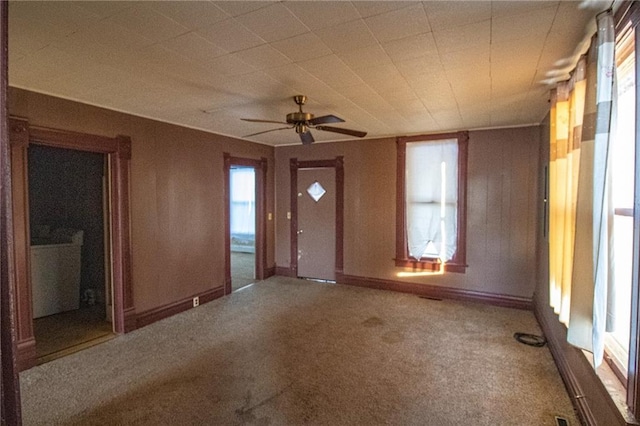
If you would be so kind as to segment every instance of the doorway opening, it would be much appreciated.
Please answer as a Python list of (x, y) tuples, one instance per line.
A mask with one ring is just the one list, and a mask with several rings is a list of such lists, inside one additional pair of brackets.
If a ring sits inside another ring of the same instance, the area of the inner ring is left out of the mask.
[(231, 284), (233, 292), (252, 283), (256, 280), (256, 179), (255, 168), (246, 166), (234, 166), (230, 170), (230, 180), (229, 184), (230, 206), (229, 214), (230, 224)]
[(255, 159), (233, 157), (228, 153), (224, 153), (224, 188), (225, 252), (225, 295), (265, 278), (266, 250), (266, 210), (265, 206), (266, 198), (267, 164), (267, 158)]
[(109, 252), (109, 192), (107, 184), (107, 159), (105, 154), (32, 144), (28, 150), (28, 180), (30, 247), (30, 264), (34, 336), (36, 340), (36, 362), (40, 364), (104, 341), (114, 336), (112, 293)]

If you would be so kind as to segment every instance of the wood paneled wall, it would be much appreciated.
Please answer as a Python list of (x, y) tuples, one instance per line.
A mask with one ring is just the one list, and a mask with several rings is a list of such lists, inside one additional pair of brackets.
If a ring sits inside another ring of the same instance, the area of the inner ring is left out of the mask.
[(289, 208), (289, 159), (316, 160), (344, 156), (345, 201), (344, 210), (344, 274), (351, 277), (439, 286), (464, 291), (513, 296), (530, 300), (534, 291), (536, 266), (536, 229), (538, 217), (536, 206), (539, 139), (539, 128), (533, 127), (470, 132), (468, 169), (467, 254), (467, 273), (449, 273), (439, 276), (398, 278), (396, 274), (402, 270), (394, 265), (395, 243), (396, 144), (394, 138), (316, 144), (309, 146), (276, 147), (276, 260), (279, 271), (288, 268), (290, 261), (289, 241), (290, 237), (287, 215)]
[[(156, 312), (163, 307), (172, 307), (196, 295), (213, 293), (224, 286), (224, 278), (223, 153), (228, 152), (234, 156), (259, 159), (266, 157), (268, 164), (266, 213), (274, 212), (273, 171), (274, 151), (271, 147), (168, 124), (18, 89), (12, 88), (9, 94), (9, 111), (12, 115), (28, 118), (31, 125), (62, 129), (112, 137), (119, 134), (131, 136), (132, 146), (131, 171), (131, 234), (133, 289), (137, 314)], [(274, 265), (274, 222), (267, 220), (266, 233), (267, 240), (266, 265)]]

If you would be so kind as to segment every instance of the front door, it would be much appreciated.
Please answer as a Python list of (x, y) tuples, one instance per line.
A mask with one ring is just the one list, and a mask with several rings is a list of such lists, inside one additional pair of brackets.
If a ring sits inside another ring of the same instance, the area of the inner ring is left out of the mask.
[(334, 167), (328, 168), (299, 169), (297, 190), (298, 200), (298, 228), (297, 232), (298, 248), (298, 277), (335, 281), (336, 241), (336, 172)]

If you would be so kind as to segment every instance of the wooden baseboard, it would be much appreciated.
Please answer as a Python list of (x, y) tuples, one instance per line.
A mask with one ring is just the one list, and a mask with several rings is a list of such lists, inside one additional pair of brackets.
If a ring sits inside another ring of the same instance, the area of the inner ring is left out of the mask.
[(193, 308), (193, 298), (198, 296), (200, 305), (224, 296), (224, 287), (218, 287), (218, 288), (206, 291), (181, 300), (142, 312), (137, 315), (136, 322), (137, 328), (143, 327), (160, 320), (174, 315), (187, 310)]
[(264, 274), (264, 279), (266, 279), (275, 275), (276, 275), (276, 269), (277, 269), (275, 265), (272, 265), (274, 266), (265, 269)]
[(337, 283), (369, 288), (387, 290), (413, 294), (424, 297), (443, 299), (449, 299), (478, 302), (505, 307), (519, 309), (532, 310), (533, 305), (531, 299), (508, 295), (497, 294), (430, 285), (372, 278), (340, 274), (337, 278)]
[(128, 308), (130, 309), (125, 309), (124, 314), (124, 332), (127, 333), (133, 331), (137, 328), (137, 318), (135, 310), (135, 308)]
[(17, 348), (16, 358), (17, 366), (18, 371), (23, 371), (33, 367), (37, 364), (36, 347), (36, 342), (34, 337), (17, 342), (16, 348)]
[(293, 271), (288, 267), (284, 267), (276, 266), (275, 269), (275, 275), (289, 277), (294, 277), (295, 279), (295, 275)]
[(631, 425), (636, 423), (626, 421), (605, 388), (581, 350), (570, 345), (566, 340), (566, 327), (560, 323), (550, 307), (544, 302), (537, 300), (534, 296), (534, 313), (541, 327), (553, 358), (570, 397), (582, 424), (587, 426), (608, 425)]

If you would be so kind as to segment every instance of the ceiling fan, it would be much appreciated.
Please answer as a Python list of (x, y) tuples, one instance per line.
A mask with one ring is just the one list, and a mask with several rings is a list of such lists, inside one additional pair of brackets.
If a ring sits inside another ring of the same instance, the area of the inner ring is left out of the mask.
[(309, 129), (315, 129), (348, 135), (356, 137), (364, 137), (368, 133), (360, 131), (344, 128), (323, 125), (329, 123), (337, 123), (344, 122), (344, 120), (334, 115), (326, 115), (315, 118), (313, 114), (302, 111), (302, 106), (306, 103), (307, 97), (303, 95), (297, 95), (293, 97), (294, 102), (299, 106), (299, 111), (287, 114), (285, 122), (268, 120), (256, 119), (242, 118), (243, 121), (265, 123), (285, 124), (286, 126), (246, 135), (243, 137), (248, 137), (279, 130), (290, 129), (294, 129), (298, 133), (303, 144), (307, 145), (313, 143), (314, 139)]

